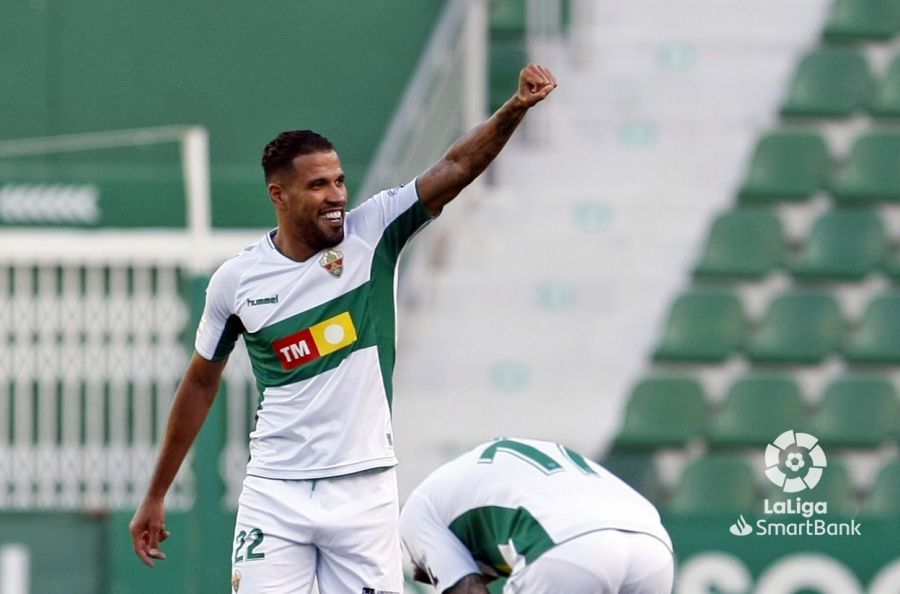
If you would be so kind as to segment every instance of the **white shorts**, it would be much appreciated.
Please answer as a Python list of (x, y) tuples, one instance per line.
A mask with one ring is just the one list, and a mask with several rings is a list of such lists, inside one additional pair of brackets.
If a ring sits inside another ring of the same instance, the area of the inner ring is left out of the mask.
[(232, 552), (232, 593), (238, 594), (310, 594), (317, 579), (320, 594), (388, 594), (402, 592), (402, 564), (398, 530), (399, 509), (395, 470), (390, 468), (319, 480), (283, 480), (246, 476), (240, 496)]
[(504, 594), (625, 594), (671, 594), (674, 575), (674, 561), (672, 552), (659, 539), (646, 534), (613, 530), (602, 530), (583, 535), (555, 546), (523, 569), (513, 573), (503, 589)]

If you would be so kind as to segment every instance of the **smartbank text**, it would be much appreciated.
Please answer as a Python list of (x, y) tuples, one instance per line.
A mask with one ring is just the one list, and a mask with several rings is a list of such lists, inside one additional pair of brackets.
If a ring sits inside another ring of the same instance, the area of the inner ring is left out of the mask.
[(782, 501), (776, 501), (764, 500), (764, 513), (770, 516), (794, 516), (799, 515), (805, 520), (799, 521), (792, 521), (787, 518), (777, 520), (769, 518), (758, 519), (755, 523), (755, 534), (767, 536), (861, 536), (861, 524), (854, 519), (847, 522), (834, 522), (813, 516), (828, 514), (828, 504), (824, 501), (805, 501), (798, 497)]

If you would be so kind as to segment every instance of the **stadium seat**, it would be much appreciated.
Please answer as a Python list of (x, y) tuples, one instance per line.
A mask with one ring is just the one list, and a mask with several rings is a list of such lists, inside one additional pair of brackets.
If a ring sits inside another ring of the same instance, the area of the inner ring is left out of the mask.
[(895, 437), (900, 414), (896, 389), (890, 380), (875, 376), (846, 376), (835, 381), (828, 386), (814, 417), (813, 432), (825, 447), (875, 447)]
[(665, 500), (665, 489), (656, 468), (653, 455), (648, 453), (628, 452), (619, 452), (614, 450), (607, 455), (601, 463), (604, 467), (617, 476), (633, 488), (653, 502), (659, 504)]
[(819, 363), (840, 346), (843, 333), (843, 322), (838, 302), (831, 293), (819, 291), (795, 291), (780, 295), (771, 303), (760, 330), (751, 340), (748, 352), (750, 359), (756, 363), (797, 364)]
[(778, 217), (770, 211), (758, 209), (741, 209), (719, 215), (713, 223), (709, 236), (706, 241), (700, 261), (694, 269), (694, 274), (699, 278), (730, 279), (760, 279), (782, 265), (786, 251), (783, 228)]
[(615, 451), (634, 450), (650, 450), (663, 447), (679, 447), (704, 433), (707, 413), (703, 388), (697, 380), (688, 376), (663, 375), (643, 379), (635, 387), (628, 402), (622, 428), (614, 442)]
[(827, 186), (830, 164), (830, 159), (827, 146), (821, 134), (813, 131), (782, 130), (768, 133), (761, 138), (755, 149), (738, 197), (741, 204), (764, 204), (782, 200), (789, 201), (802, 201), (808, 199), (819, 190)]
[(735, 294), (727, 291), (701, 291), (697, 290), (686, 293), (678, 297), (672, 306), (661, 343), (654, 354), (654, 360), (662, 361), (720, 362), (725, 360), (741, 346), (746, 324), (741, 302)]
[(893, 0), (836, 0), (824, 30), (825, 39), (831, 41), (862, 40), (887, 40), (900, 30), (900, 4)]
[(869, 210), (839, 209), (826, 212), (817, 220), (810, 235), (797, 260), (791, 267), (792, 272), (797, 278), (817, 280), (859, 280), (882, 266), (888, 253), (888, 245), (885, 226), (877, 213)]
[(831, 190), (836, 200), (844, 204), (865, 204), (875, 201), (900, 200), (900, 131), (876, 131), (860, 136), (855, 143), (848, 161), (837, 173)]
[(789, 117), (814, 117), (818, 118), (845, 117), (867, 107), (873, 91), (874, 83), (865, 54), (861, 51), (851, 47), (824, 47), (812, 51), (804, 56), (796, 70), (788, 91), (788, 95), (781, 109), (781, 115)]
[(870, 106), (870, 111), (876, 118), (900, 118), (900, 53), (896, 53), (890, 65), (886, 76), (878, 87), (876, 92), (872, 99)]
[(695, 459), (687, 464), (677, 485), (667, 508), (669, 512), (684, 514), (726, 514), (753, 510), (759, 499), (759, 489), (754, 478), (753, 471), (747, 462), (737, 457), (715, 455)]
[(860, 326), (850, 337), (844, 351), (845, 358), (852, 363), (883, 365), (900, 363), (900, 296), (900, 292), (891, 292), (874, 298), (866, 307)]
[(893, 459), (885, 464), (880, 470), (866, 503), (865, 510), (867, 514), (900, 517), (900, 459)]
[(748, 447), (759, 448), (772, 441), (774, 437), (789, 429), (802, 429), (807, 423), (807, 415), (802, 393), (794, 380), (785, 375), (758, 374), (739, 379), (730, 388), (719, 412), (712, 422), (707, 443), (712, 448)]

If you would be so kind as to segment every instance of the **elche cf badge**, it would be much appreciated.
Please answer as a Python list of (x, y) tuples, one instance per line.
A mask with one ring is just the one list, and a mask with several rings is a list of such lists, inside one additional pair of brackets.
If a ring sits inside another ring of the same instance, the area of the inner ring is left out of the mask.
[(336, 278), (341, 276), (343, 271), (343, 253), (339, 250), (330, 247), (323, 255), (318, 262), (322, 267)]

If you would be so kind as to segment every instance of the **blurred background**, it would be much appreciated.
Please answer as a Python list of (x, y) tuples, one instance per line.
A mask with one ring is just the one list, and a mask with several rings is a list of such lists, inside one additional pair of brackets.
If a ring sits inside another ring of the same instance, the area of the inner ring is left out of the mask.
[[(413, 178), (514, 92), (519, 71), (529, 60), (548, 65), (561, 83), (552, 97), (533, 111), (495, 165), (411, 244), (402, 263), (394, 402), (401, 500), (436, 466), (483, 440), (501, 435), (556, 439), (604, 464), (658, 504), (679, 556), (675, 591), (685, 594), (895, 594), (900, 592), (900, 339), (900, 2), (889, 0), (475, 0), (167, 3), (4, 0), (0, 26), (0, 417), (0, 594), (211, 592), (229, 588), (233, 517), (259, 397), (241, 344), (231, 359), (220, 396), (168, 499), (168, 559), (150, 572), (134, 557), (126, 527), (146, 488), (174, 390), (186, 365), (209, 273), (275, 224), (259, 166), (262, 147), (282, 129), (313, 128), (337, 146), (356, 200)], [(765, 446), (790, 429), (815, 435), (828, 458), (820, 483), (800, 497), (828, 503), (828, 522), (861, 522), (861, 536), (739, 536), (728, 530), (739, 518), (780, 520), (764, 513), (764, 501), (790, 498), (766, 478)]]

